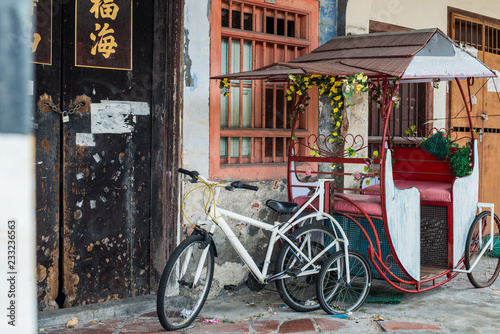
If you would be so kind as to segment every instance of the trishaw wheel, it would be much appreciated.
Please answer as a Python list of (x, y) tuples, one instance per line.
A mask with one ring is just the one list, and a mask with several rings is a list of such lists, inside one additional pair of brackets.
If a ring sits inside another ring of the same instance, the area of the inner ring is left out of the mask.
[(338, 314), (356, 311), (364, 302), (368, 295), (371, 284), (371, 269), (367, 261), (361, 253), (349, 249), (348, 257), (350, 282), (348, 280), (346, 266), (346, 256), (345, 251), (341, 250), (330, 257), (323, 265), (318, 277), (317, 286), (317, 293), (320, 304), (324, 311), (330, 314)]
[[(302, 276), (294, 276), (290, 274), (285, 278), (276, 280), (276, 286), (280, 296), (287, 305), (294, 310), (300, 312), (307, 312), (321, 308), (317, 300), (316, 289), (317, 274), (319, 273), (319, 269), (313, 274)], [(300, 248), (303, 253), (313, 258), (327, 246), (334, 242), (336, 238), (334, 231), (322, 225), (315, 224), (305, 225), (296, 230), (295, 234), (294, 243)], [(306, 264), (308, 260), (303, 258), (292, 249), (289, 244), (285, 243), (282, 247), (277, 257), (276, 264), (276, 273), (287, 271), (294, 272), (302, 266)], [(338, 249), (334, 246), (314, 263), (318, 266)]]
[[(490, 229), (491, 211), (484, 211), (477, 215), (467, 235), (465, 254), (465, 264), (466, 270), (469, 270), (479, 257), (485, 245), (491, 238)], [(467, 274), (470, 281), (477, 288), (489, 287), (496, 279), (500, 270), (500, 265), (499, 250), (494, 247), (488, 247), (471, 272)], [(494, 235), (498, 236), (500, 229), (500, 221), (497, 215), (494, 216)], [(493, 246), (495, 246), (497, 240), (495, 237), (493, 241)]]

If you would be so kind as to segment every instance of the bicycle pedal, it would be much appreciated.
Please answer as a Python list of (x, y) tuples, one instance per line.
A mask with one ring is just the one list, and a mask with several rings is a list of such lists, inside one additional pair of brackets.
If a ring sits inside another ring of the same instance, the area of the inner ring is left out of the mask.
[(293, 268), (288, 268), (285, 273), (291, 276), (296, 277), (302, 272), (302, 267), (295, 267)]

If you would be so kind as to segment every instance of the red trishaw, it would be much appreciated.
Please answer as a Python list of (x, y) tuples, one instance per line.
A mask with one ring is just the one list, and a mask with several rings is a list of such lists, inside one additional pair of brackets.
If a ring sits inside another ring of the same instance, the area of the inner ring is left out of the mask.
[[(488, 78), (496, 75), (477, 59), (462, 49), (437, 29), (349, 36), (335, 38), (308, 54), (289, 62), (274, 64), (254, 71), (225, 75), (226, 79), (264, 79), (271, 83), (289, 81), (291, 85), (287, 96), (295, 102), (294, 117), (288, 157), (288, 200), (301, 204), (307, 203), (309, 189), (314, 186), (314, 178), (338, 178), (328, 184), (329, 193), (325, 204), (331, 214), (341, 225), (348, 238), (349, 248), (360, 253), (369, 261), (373, 277), (383, 279), (396, 289), (412, 293), (425, 291), (442, 285), (461, 273), (466, 273), (474, 287), (486, 287), (494, 282), (500, 270), (500, 261), (495, 243), (500, 229), (500, 221), (494, 213), (493, 204), (478, 203), (479, 173), (478, 147), (471, 116), (472, 102), (470, 88), (475, 78)], [(391, 109), (398, 101), (398, 83), (434, 82), (454, 80), (464, 101), (469, 125), (459, 131), (436, 129), (423, 122), (424, 128), (409, 127), (404, 136), (397, 137), (391, 136)], [(364, 135), (349, 133), (346, 121), (350, 99), (358, 91), (366, 91), (379, 107), (383, 128), (382, 136), (370, 143)], [(328, 134), (305, 134), (296, 130), (298, 120), (308, 101), (306, 89), (317, 85), (332, 107), (332, 128)], [(459, 80), (467, 80), (466, 94)], [(333, 305), (326, 305), (326, 311), (337, 311)], [(347, 180), (360, 180), (349, 187)], [(311, 203), (309, 210), (315, 210), (317, 203)], [(326, 287), (318, 285), (318, 294)]]

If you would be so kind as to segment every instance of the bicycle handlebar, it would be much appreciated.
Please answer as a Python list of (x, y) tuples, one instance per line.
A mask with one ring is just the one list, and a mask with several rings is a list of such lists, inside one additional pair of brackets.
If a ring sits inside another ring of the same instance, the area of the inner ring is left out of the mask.
[(253, 186), (245, 184), (240, 181), (235, 181), (231, 183), (231, 187), (236, 188), (245, 189), (254, 191), (258, 191), (258, 187), (257, 186)]
[(196, 171), (189, 171), (185, 169), (181, 168), (178, 169), (179, 173), (181, 173), (190, 176), (191, 178), (190, 182), (193, 183), (197, 183), (198, 181), (197, 176), (199, 176), (199, 173)]
[[(179, 167), (178, 172), (190, 176), (191, 178), (190, 182), (193, 183), (197, 183), (198, 181), (198, 177), (200, 177), (203, 181), (211, 183), (210, 182), (210, 181), (201, 176), (197, 171), (190, 171)], [(231, 185), (226, 187), (227, 190), (234, 190), (235, 188), (240, 189), (245, 189), (254, 191), (258, 191), (258, 187), (245, 184), (243, 182), (239, 181), (235, 181), (230, 184)]]

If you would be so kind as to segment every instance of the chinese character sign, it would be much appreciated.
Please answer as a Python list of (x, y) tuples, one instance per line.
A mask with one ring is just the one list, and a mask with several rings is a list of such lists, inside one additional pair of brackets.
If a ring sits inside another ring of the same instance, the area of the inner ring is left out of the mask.
[(75, 66), (117, 69), (132, 70), (132, 4), (130, 0), (76, 0), (76, 41)]
[(31, 50), (33, 54), (33, 61), (38, 64), (51, 65), (52, 63), (52, 0), (32, 0), (32, 9), (31, 13), (32, 15), (31, 34), (30, 32), (31, 40)]

